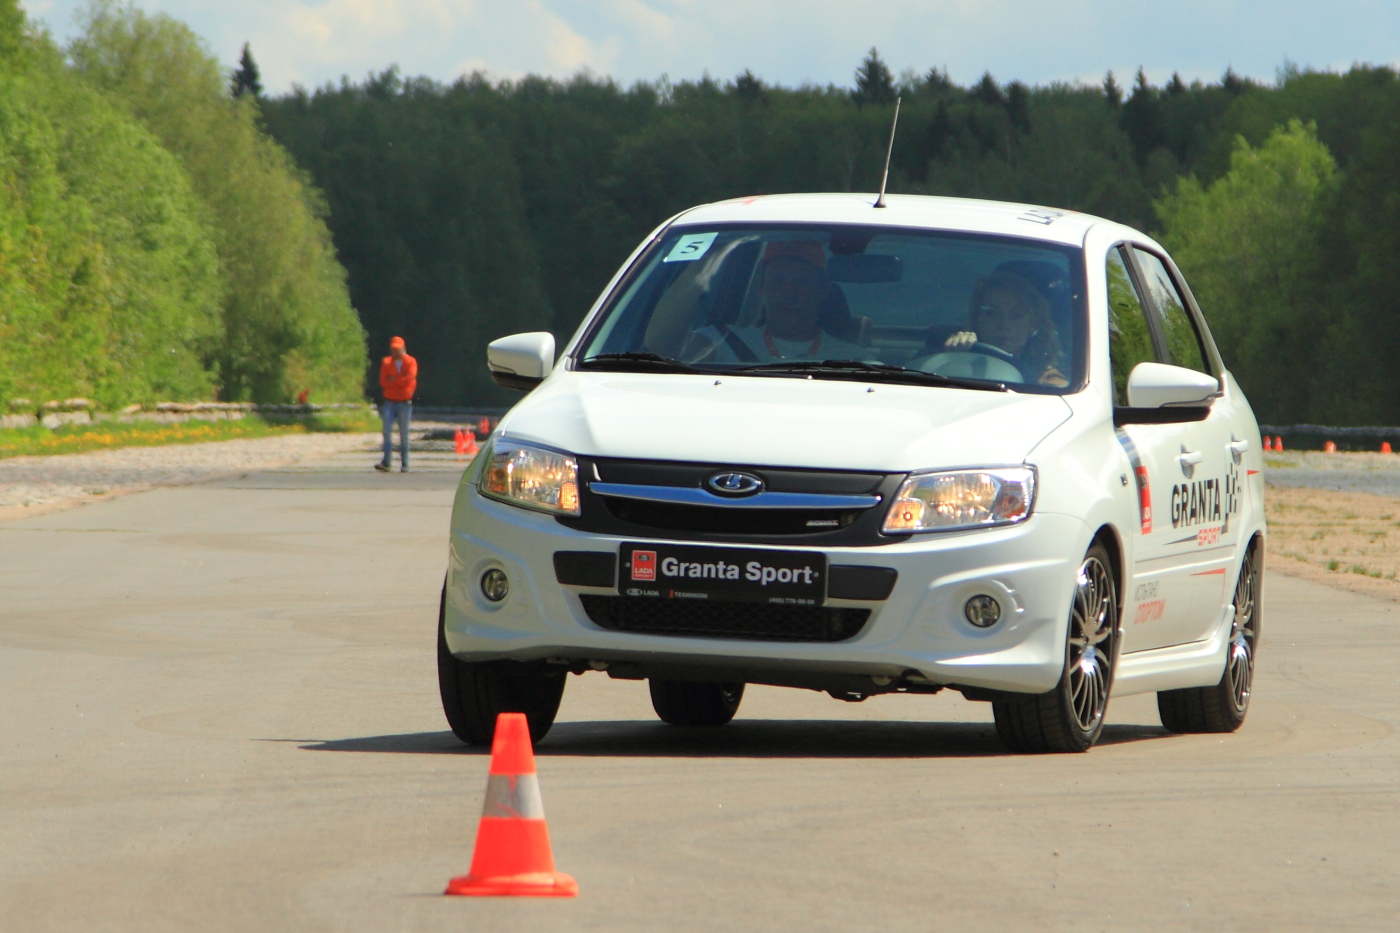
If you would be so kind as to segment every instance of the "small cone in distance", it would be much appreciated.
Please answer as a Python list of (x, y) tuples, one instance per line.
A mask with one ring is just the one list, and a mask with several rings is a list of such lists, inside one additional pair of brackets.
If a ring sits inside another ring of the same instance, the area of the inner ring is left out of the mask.
[(477, 429), (477, 433), (481, 434), (483, 437), (488, 436), (491, 432), (490, 422), (488, 417), (484, 416), (480, 418)]
[(1282, 438), (1279, 436), (1274, 436), (1274, 451), (1283, 451), (1284, 449)]
[(1330, 440), (1327, 440), (1324, 445), (1324, 453), (1337, 453), (1337, 448), (1335, 442)]
[(459, 455), (466, 453), (467, 444), (464, 432), (460, 428), (455, 431), (454, 438), (454, 444), (455, 452)]
[(486, 798), (480, 822), (470, 874), (452, 879), (444, 893), (448, 895), (573, 897), (578, 894), (578, 885), (572, 877), (555, 870), (538, 784), (526, 716), (520, 713), (499, 714), (494, 737)]
[(477, 442), (474, 432), (466, 432), (464, 436), (464, 441), (463, 454), (475, 456), (480, 451)]
[(1393, 453), (1392, 452), (1391, 444), (1387, 441), (1382, 441), (1380, 449), (1380, 453), (1387, 454)]
[(1266, 451), (1270, 451), (1273, 449), (1272, 444), (1272, 438), (1266, 435), (1263, 438), (1263, 449)]

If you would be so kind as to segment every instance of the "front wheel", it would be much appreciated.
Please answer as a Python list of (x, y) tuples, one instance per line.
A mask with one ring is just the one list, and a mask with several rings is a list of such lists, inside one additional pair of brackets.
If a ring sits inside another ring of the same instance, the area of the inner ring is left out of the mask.
[(1235, 610), (1227, 662), (1221, 680), (1214, 686), (1165, 691), (1157, 693), (1159, 714), (1163, 726), (1172, 733), (1226, 733), (1236, 731), (1244, 721), (1250, 700), (1260, 622), (1259, 598), (1262, 569), (1259, 545), (1247, 550), (1241, 569), (1234, 597)]
[(439, 685), (443, 709), (450, 728), (461, 741), (469, 745), (491, 745), (498, 715), (503, 712), (520, 712), (526, 715), (532, 744), (541, 741), (552, 726), (562, 698), (567, 671), (551, 671), (542, 666), (509, 661), (476, 663), (460, 661), (451, 654), (445, 641), (445, 588), (440, 608), (437, 644)]
[(654, 709), (660, 719), (669, 725), (695, 727), (716, 727), (725, 725), (732, 720), (742, 700), (745, 684), (741, 682), (729, 683), (701, 683), (651, 678), (648, 683)]
[(994, 701), (993, 708), (998, 736), (1011, 751), (1023, 753), (1084, 752), (1095, 744), (1101, 733), (1116, 662), (1119, 630), (1116, 586), (1110, 558), (1105, 546), (1097, 542), (1089, 549), (1078, 573), (1067, 633), (1065, 663), (1059, 685), (1046, 693), (1013, 700)]

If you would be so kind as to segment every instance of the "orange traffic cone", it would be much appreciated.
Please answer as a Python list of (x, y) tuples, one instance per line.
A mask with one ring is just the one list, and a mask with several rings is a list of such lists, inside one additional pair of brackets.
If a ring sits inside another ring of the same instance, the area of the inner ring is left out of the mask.
[(1324, 443), (1324, 447), (1323, 449), (1325, 453), (1337, 453), (1337, 448), (1335, 442), (1328, 440)]
[(475, 456), (479, 451), (479, 449), (474, 432), (465, 432), (464, 439), (464, 445), (462, 454)]
[(1266, 451), (1270, 451), (1273, 449), (1272, 444), (1272, 439), (1267, 435), (1263, 437), (1263, 449)]
[(1284, 449), (1282, 438), (1279, 436), (1274, 436), (1274, 451), (1283, 451)]
[(466, 438), (463, 430), (459, 428), (454, 432), (454, 447), (457, 455), (465, 454), (467, 445)]
[(1383, 441), (1380, 447), (1380, 453), (1387, 454), (1393, 453), (1392, 452), (1391, 444), (1387, 441)]
[(487, 790), (470, 873), (450, 880), (446, 895), (576, 897), (579, 887), (572, 877), (556, 871), (542, 805), (526, 717), (521, 713), (501, 713), (497, 718)]
[(490, 421), (488, 417), (484, 416), (480, 418), (477, 429), (477, 433), (480, 433), (484, 437), (489, 435), (491, 431)]

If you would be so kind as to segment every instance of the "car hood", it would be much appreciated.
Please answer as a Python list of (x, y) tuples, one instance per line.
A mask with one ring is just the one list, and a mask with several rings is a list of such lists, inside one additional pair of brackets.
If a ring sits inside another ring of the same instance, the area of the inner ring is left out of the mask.
[(558, 372), (523, 400), (501, 421), (500, 433), (586, 456), (890, 472), (962, 466), (1019, 464), (1039, 442), (1071, 415), (1062, 397), (947, 388), (794, 378)]

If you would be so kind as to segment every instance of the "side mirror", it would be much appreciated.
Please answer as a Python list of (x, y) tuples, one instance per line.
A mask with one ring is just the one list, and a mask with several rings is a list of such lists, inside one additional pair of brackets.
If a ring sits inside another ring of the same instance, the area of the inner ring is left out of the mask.
[(1136, 409), (1151, 409), (1186, 406), (1207, 406), (1220, 392), (1220, 382), (1215, 377), (1186, 368), (1151, 362), (1143, 362), (1134, 367), (1128, 378), (1127, 393), (1129, 406)]
[(488, 366), (494, 381), (501, 386), (522, 391), (530, 391), (542, 382), (554, 366), (555, 352), (555, 340), (552, 334), (547, 332), (532, 332), (507, 336), (491, 342), (487, 349)]

